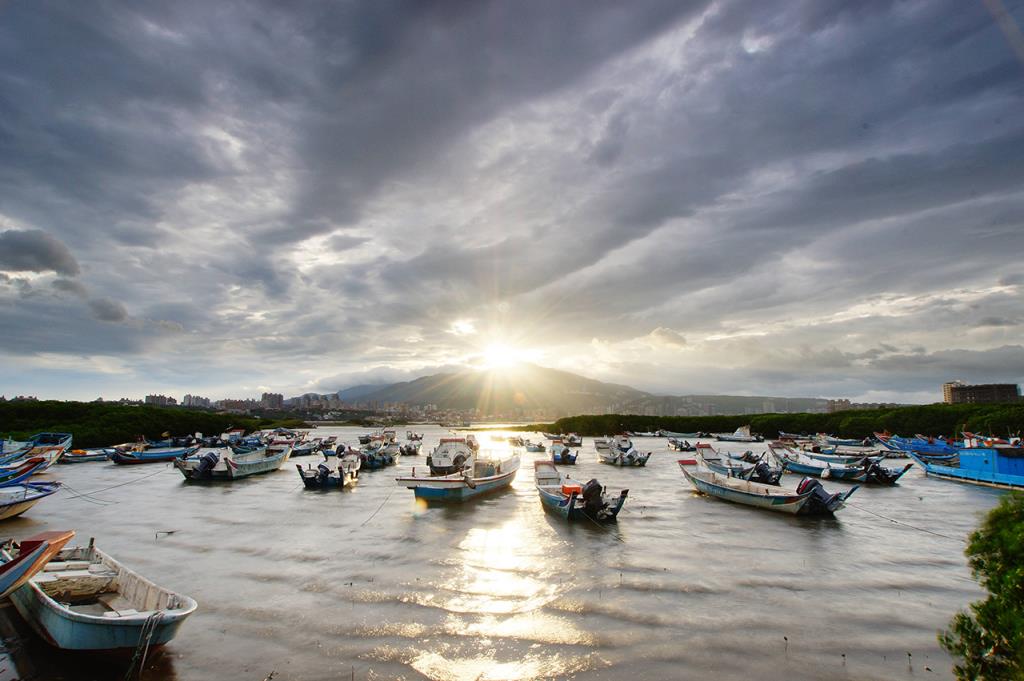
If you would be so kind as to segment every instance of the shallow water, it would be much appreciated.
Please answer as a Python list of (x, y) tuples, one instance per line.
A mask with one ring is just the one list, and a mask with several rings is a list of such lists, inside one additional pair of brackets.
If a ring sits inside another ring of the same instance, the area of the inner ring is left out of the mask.
[[(148, 663), (144, 679), (266, 679), (411, 679), (447, 681), (548, 678), (603, 679), (704, 677), (720, 679), (949, 679), (951, 663), (936, 643), (936, 633), (956, 611), (981, 595), (967, 569), (961, 541), (1000, 497), (997, 491), (926, 478), (915, 468), (894, 488), (861, 488), (835, 519), (794, 518), (696, 495), (683, 478), (665, 440), (637, 438), (638, 448), (655, 452), (646, 468), (622, 469), (600, 464), (587, 437), (573, 477), (631, 491), (617, 526), (569, 525), (543, 512), (533, 485), (532, 454), (527, 453), (511, 489), (460, 506), (422, 507), (393, 478), (426, 457), (402, 457), (395, 468), (363, 473), (353, 491), (305, 491), (291, 462), (277, 472), (232, 483), (188, 484), (168, 465), (118, 466), (107, 462), (59, 466), (49, 475), (70, 487), (0, 528), (0, 535), (22, 538), (45, 529), (74, 528), (81, 543), (95, 536), (99, 546), (159, 584), (193, 596), (200, 604), (174, 641)], [(127, 662), (56, 653), (31, 635), (11, 607), (3, 609), (22, 636), (0, 677), (5, 678), (123, 679)], [(448, 431), (425, 428), (424, 455)], [(354, 443), (362, 428), (321, 428)], [(483, 449), (505, 448), (481, 433)], [(893, 523), (868, 511), (920, 528)], [(739, 450), (765, 446), (729, 444)]]

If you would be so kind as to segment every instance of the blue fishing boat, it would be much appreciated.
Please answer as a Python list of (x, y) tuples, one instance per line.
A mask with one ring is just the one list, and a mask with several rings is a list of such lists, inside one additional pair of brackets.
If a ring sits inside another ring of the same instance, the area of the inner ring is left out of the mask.
[(16, 465), (0, 467), (0, 488), (8, 486), (17, 485), (27, 480), (32, 476), (44, 470), (49, 467), (48, 461), (43, 457), (32, 457), (22, 461)]
[(44, 456), (54, 463), (72, 445), (72, 435), (68, 433), (53, 432), (37, 433), (24, 441), (18, 441), (6, 440), (0, 441), (0, 465), (13, 463), (22, 459), (35, 456)]
[(583, 485), (560, 473), (550, 461), (535, 461), (535, 482), (542, 505), (548, 511), (568, 521), (585, 520), (601, 523), (614, 522), (628, 495), (628, 489), (621, 490), (618, 496), (607, 495), (605, 490), (595, 478)]
[(141, 447), (133, 449), (116, 448), (110, 458), (114, 463), (125, 465), (167, 462), (192, 455), (200, 448), (199, 444), (185, 447), (170, 447), (148, 448)]
[(679, 465), (685, 477), (698, 492), (736, 503), (764, 509), (798, 515), (829, 515), (841, 509), (847, 500), (859, 487), (855, 487), (843, 493), (829, 494), (816, 479), (810, 478), (803, 479), (795, 491), (744, 480), (719, 474), (708, 470), (690, 470), (687, 466)]
[(6, 599), (13, 591), (19, 588), (46, 565), (64, 546), (75, 535), (74, 531), (67, 530), (63, 531), (47, 531), (32, 536), (16, 544), (12, 542), (4, 545), (3, 548), (16, 556), (11, 560), (0, 564), (0, 600)]
[(427, 467), (414, 467), (410, 475), (396, 478), (397, 482), (413, 490), (416, 497), (429, 501), (462, 501), (510, 485), (519, 468), (520, 459), (517, 453), (502, 459), (481, 457), (475, 440), (471, 435), (464, 438), (442, 438), (437, 448), (427, 457)]
[(803, 453), (795, 450), (778, 448), (769, 446), (769, 450), (780, 463), (783, 469), (788, 472), (828, 479), (885, 485), (893, 485), (913, 466), (909, 463), (901, 469), (882, 467), (878, 461), (867, 458), (856, 464), (833, 463), (810, 458)]
[(903, 438), (897, 435), (888, 435), (880, 433), (874, 434), (883, 447), (891, 451), (907, 454), (911, 452), (922, 454), (945, 455), (956, 454), (960, 443), (950, 442), (941, 437), (935, 438), (920, 436), (912, 438)]
[(576, 463), (577, 454), (573, 452), (559, 440), (554, 440), (550, 447), (551, 461), (556, 464), (565, 465), (571, 465)]
[(115, 450), (112, 446), (105, 448), (89, 449), (85, 450), (77, 449), (65, 452), (58, 462), (62, 464), (68, 464), (88, 462), (109, 460)]
[(913, 452), (908, 453), (915, 463), (922, 467), (929, 476), (966, 483), (1005, 489), (1024, 489), (1024, 449), (1019, 441), (1013, 445), (999, 445), (985, 446), (985, 442), (972, 438), (967, 438), (965, 442), (968, 446), (959, 449), (956, 460), (935, 460)]
[[(148, 648), (164, 645), (173, 639), (183, 622), (197, 607), (196, 600), (160, 587), (124, 566), (90, 543), (88, 547), (63, 548), (47, 565), (47, 569), (31, 577), (28, 582), (11, 593), (10, 599), (20, 614), (47, 643), (64, 650), (113, 651), (132, 651), (144, 646)], [(0, 558), (8, 562), (18, 557), (7, 551), (0, 551)]]
[(42, 499), (55, 493), (62, 487), (60, 482), (28, 482), (18, 485), (13, 485), (5, 487), (0, 487), (0, 520), (20, 515), (28, 510)]

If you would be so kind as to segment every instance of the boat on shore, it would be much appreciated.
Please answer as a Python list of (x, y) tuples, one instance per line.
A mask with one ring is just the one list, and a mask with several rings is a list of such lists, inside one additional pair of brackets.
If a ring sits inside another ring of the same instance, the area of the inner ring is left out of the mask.
[(19, 588), (42, 569), (64, 546), (76, 534), (73, 530), (40, 532), (15, 544), (12, 539), (2, 547), (16, 557), (0, 564), (0, 600), (6, 599), (13, 591)]
[(548, 511), (568, 521), (587, 520), (599, 523), (614, 523), (628, 495), (628, 489), (621, 490), (618, 496), (609, 496), (606, 491), (595, 478), (582, 485), (561, 472), (549, 461), (534, 461), (535, 483), (543, 507)]
[(61, 488), (61, 482), (28, 482), (0, 488), (0, 520), (18, 516), (26, 512), (42, 499), (55, 493)]
[(413, 467), (409, 476), (396, 477), (398, 483), (412, 490), (417, 498), (429, 501), (463, 501), (510, 485), (519, 468), (521, 458), (516, 454), (503, 458), (487, 458), (479, 456), (479, 447), (471, 435), (464, 438), (442, 438), (438, 446), (428, 457), (426, 467)]
[(769, 510), (798, 515), (830, 515), (841, 509), (847, 500), (859, 487), (855, 487), (843, 493), (828, 493), (818, 481), (812, 478), (804, 478), (794, 491), (719, 474), (708, 470), (695, 469), (691, 471), (688, 466), (680, 465), (681, 470), (688, 481), (698, 492), (727, 501)]
[(222, 445), (202, 448), (187, 456), (174, 460), (174, 465), (182, 474), (185, 479), (191, 481), (214, 480), (232, 480), (278, 470), (290, 457), (290, 449), (278, 450), (271, 450), (265, 445), (250, 444), (236, 445), (222, 443)]
[[(144, 645), (149, 648), (165, 645), (174, 638), (183, 622), (196, 610), (197, 602), (191, 598), (158, 586), (99, 550), (91, 540), (87, 547), (64, 548), (57, 553), (43, 569), (10, 595), (10, 599), (20, 614), (47, 643), (63, 650), (102, 651), (133, 651)], [(0, 555), (4, 561), (14, 560), (18, 555), (3, 550)]]
[(985, 440), (975, 437), (966, 437), (964, 443), (965, 447), (959, 449), (954, 457), (940, 458), (912, 452), (907, 452), (914, 462), (924, 469), (926, 475), (942, 479), (1003, 489), (1024, 489), (1024, 447), (1019, 440), (1015, 444), (999, 445), (987, 445)]

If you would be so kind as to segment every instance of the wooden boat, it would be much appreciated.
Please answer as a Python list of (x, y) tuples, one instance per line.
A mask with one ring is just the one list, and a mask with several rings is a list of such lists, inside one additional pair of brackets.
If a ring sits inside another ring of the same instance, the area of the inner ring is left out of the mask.
[(0, 600), (5, 599), (15, 590), (19, 588), (44, 567), (64, 546), (75, 535), (74, 531), (67, 530), (63, 531), (49, 531), (40, 533), (26, 539), (17, 544), (5, 544), (3, 548), (16, 555), (10, 560), (0, 564)]
[(186, 480), (234, 480), (252, 475), (272, 472), (277, 470), (290, 458), (290, 450), (271, 450), (265, 446), (241, 446), (224, 445), (216, 447), (205, 447), (188, 456), (175, 460), (174, 465), (182, 473)]
[(79, 449), (72, 450), (65, 452), (58, 462), (62, 464), (67, 464), (88, 462), (95, 461), (102, 461), (110, 459), (114, 451), (112, 446), (107, 448), (103, 448), (83, 450)]
[[(113, 651), (132, 651), (142, 647), (162, 646), (172, 640), (185, 620), (198, 606), (192, 598), (160, 587), (124, 566), (89, 542), (89, 547), (64, 548), (38, 573), (9, 597), (20, 614), (47, 643), (66, 650)], [(17, 556), (0, 550), (3, 560), (13, 560)]]
[(887, 485), (894, 485), (913, 465), (908, 463), (903, 469), (885, 468), (878, 461), (867, 458), (858, 463), (852, 464), (833, 463), (810, 458), (803, 453), (795, 450), (779, 449), (770, 446), (769, 449), (786, 471), (803, 475), (809, 475), (820, 478)]
[(599, 523), (609, 523), (614, 522), (628, 495), (628, 489), (622, 490), (617, 497), (607, 495), (605, 490), (595, 478), (583, 485), (560, 473), (551, 462), (541, 460), (534, 462), (536, 486), (543, 508), (569, 521), (588, 520)]
[(426, 467), (414, 467), (409, 476), (397, 477), (396, 481), (412, 490), (417, 498), (432, 501), (462, 501), (510, 485), (519, 468), (520, 460), (517, 454), (501, 459), (480, 457), (471, 435), (464, 438), (442, 438), (438, 446), (428, 457)]
[(31, 457), (15, 465), (0, 467), (0, 488), (8, 486), (17, 485), (27, 480), (34, 475), (41, 472), (49, 467), (49, 462), (43, 457)]
[(28, 510), (42, 499), (55, 493), (60, 489), (61, 483), (57, 482), (29, 482), (18, 485), (13, 485), (5, 487), (0, 487), (0, 520), (20, 515)]
[(194, 445), (183, 447), (165, 447), (133, 450), (116, 448), (110, 459), (117, 464), (127, 465), (166, 462), (181, 458), (187, 457), (198, 451), (201, 445)]
[(913, 461), (925, 470), (926, 475), (948, 480), (1004, 489), (1024, 489), (1024, 447), (1017, 445), (985, 446), (984, 440), (968, 437), (965, 441), (965, 447), (958, 450), (957, 460), (938, 461), (914, 452), (907, 452)]
[(735, 432), (731, 434), (718, 434), (715, 436), (718, 441), (727, 442), (740, 442), (747, 443), (764, 441), (762, 437), (758, 435), (752, 435), (749, 425), (737, 428)]
[(328, 465), (327, 461), (321, 463), (315, 468), (309, 463), (304, 470), (301, 464), (295, 464), (306, 489), (341, 489), (354, 485), (358, 478), (359, 470), (361, 466), (361, 458), (358, 453), (349, 453), (337, 457), (335, 468)]
[(551, 461), (555, 464), (568, 465), (572, 465), (576, 463), (577, 455), (559, 440), (556, 440), (551, 443), (550, 449)]
[(634, 448), (624, 451), (613, 447), (612, 449), (602, 452), (598, 452), (599, 459), (601, 463), (625, 467), (640, 467), (645, 466), (650, 457), (653, 452), (642, 453)]
[(804, 478), (795, 491), (726, 476), (707, 470), (697, 469), (693, 470), (681, 465), (684, 476), (698, 492), (736, 503), (769, 510), (802, 515), (831, 514), (842, 508), (845, 501), (859, 488), (855, 487), (843, 493), (829, 494), (818, 481), (812, 478)]

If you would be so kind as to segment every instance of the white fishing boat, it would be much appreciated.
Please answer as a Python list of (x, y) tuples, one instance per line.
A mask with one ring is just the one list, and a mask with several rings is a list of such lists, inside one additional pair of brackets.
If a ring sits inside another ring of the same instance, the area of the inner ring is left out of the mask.
[(396, 478), (397, 482), (413, 490), (416, 497), (429, 501), (462, 501), (510, 485), (519, 468), (520, 458), (517, 453), (502, 458), (480, 455), (476, 440), (471, 435), (464, 438), (442, 438), (439, 444), (428, 457), (426, 467), (413, 467), (410, 475)]
[(307, 489), (341, 489), (352, 486), (356, 483), (361, 465), (361, 455), (356, 451), (346, 451), (339, 456), (335, 457), (333, 468), (328, 457), (315, 468), (309, 463), (304, 470), (301, 464), (296, 464), (301, 480)]
[(612, 437), (606, 437), (604, 438), (595, 438), (594, 443), (595, 449), (599, 451), (606, 451), (610, 449), (612, 445)]
[(741, 442), (746, 443), (763, 441), (762, 437), (755, 435), (751, 435), (750, 426), (748, 425), (737, 428), (735, 432), (731, 434), (716, 434), (716, 440), (724, 442)]
[(21, 484), (11, 484), (0, 488), (0, 520), (18, 516), (26, 512), (42, 499), (59, 491), (61, 482), (26, 482)]
[(174, 460), (174, 464), (187, 480), (236, 479), (256, 474), (266, 473), (278, 470), (290, 457), (291, 448), (272, 450), (266, 446), (238, 446), (224, 445), (215, 447), (204, 447), (189, 456)]
[(601, 463), (625, 467), (640, 467), (645, 466), (650, 457), (652, 452), (643, 453), (632, 447), (625, 451), (612, 447), (611, 449), (597, 452)]
[[(183, 622), (197, 607), (196, 600), (158, 586), (120, 563), (90, 543), (88, 547), (65, 548), (23, 586), (12, 593), (10, 598), (19, 613), (45, 641), (61, 649), (100, 651), (134, 650), (143, 645), (150, 647), (163, 645), (172, 640)], [(16, 557), (3, 550), (0, 554), (5, 562)]]

